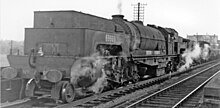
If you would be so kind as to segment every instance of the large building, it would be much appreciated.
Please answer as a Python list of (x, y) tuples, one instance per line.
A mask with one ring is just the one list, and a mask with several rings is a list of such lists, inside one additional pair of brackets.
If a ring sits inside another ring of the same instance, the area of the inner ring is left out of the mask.
[(218, 41), (218, 36), (214, 34), (215, 35), (187, 35), (187, 38), (191, 40), (198, 41), (204, 41), (209, 42), (212, 47), (213, 48), (217, 48), (219, 46)]

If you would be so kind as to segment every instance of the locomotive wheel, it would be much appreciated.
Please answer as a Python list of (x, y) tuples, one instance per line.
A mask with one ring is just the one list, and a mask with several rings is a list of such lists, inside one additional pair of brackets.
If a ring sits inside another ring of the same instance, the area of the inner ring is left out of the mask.
[(61, 100), (65, 103), (69, 103), (73, 101), (75, 97), (75, 94), (74, 87), (72, 86), (73, 85), (68, 82), (64, 82), (62, 86), (61, 95)]
[(135, 70), (135, 65), (131, 63), (129, 63), (125, 65), (124, 69), (124, 73), (126, 80), (129, 80), (133, 83), (135, 83), (139, 81), (140, 77)]
[(132, 78), (131, 72), (133, 72), (132, 65), (128, 64), (126, 64), (124, 68), (124, 75), (123, 75), (126, 80), (128, 80)]
[(139, 81), (140, 77), (137, 73), (137, 72), (134, 71), (133, 78), (132, 82), (135, 83)]
[(167, 64), (165, 71), (166, 74), (167, 72), (167, 74), (173, 71), (172, 69), (173, 65), (170, 60)]

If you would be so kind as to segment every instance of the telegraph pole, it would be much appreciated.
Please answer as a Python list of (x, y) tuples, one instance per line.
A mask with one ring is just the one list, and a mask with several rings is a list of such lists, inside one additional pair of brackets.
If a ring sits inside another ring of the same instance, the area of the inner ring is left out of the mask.
[(148, 4), (144, 4), (138, 3), (136, 4), (132, 4), (133, 7), (134, 5), (134, 14), (133, 12), (134, 16), (134, 20), (141, 21), (143, 22), (144, 20), (144, 6)]

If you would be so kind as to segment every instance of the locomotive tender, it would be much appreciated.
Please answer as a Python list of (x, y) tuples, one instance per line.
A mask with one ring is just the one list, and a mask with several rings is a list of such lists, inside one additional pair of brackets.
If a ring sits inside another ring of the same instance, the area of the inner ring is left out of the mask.
[[(102, 77), (104, 71), (105, 77), (105, 81), (107, 84), (95, 93), (100, 93), (105, 88), (111, 88), (117, 86), (126, 84), (129, 82), (135, 82), (147, 75), (152, 76), (160, 76), (165, 74), (172, 70), (175, 70), (179, 62), (180, 54), (187, 48), (188, 40), (178, 36), (178, 32), (171, 28), (165, 28), (152, 25), (144, 26), (142, 22), (138, 21), (127, 21), (123, 15), (113, 15), (111, 20), (84, 13), (75, 11), (36, 11), (34, 14), (34, 28), (25, 28), (24, 55), (8, 55), (8, 59), (11, 67), (6, 69), (9, 71), (12, 69), (17, 72), (18, 76), (26, 80), (25, 94), (28, 96), (37, 96), (45, 94), (51, 94), (52, 98), (66, 102), (70, 102), (74, 100), (75, 96), (84, 94), (91, 93), (88, 88), (95, 84), (98, 79)], [(85, 68), (89, 67), (93, 69), (84, 71), (86, 74), (72, 78), (75, 73), (84, 69)], [(93, 65), (100, 58), (106, 62), (98, 67), (99, 69)], [(97, 53), (99, 54), (96, 57), (90, 56)], [(78, 67), (79, 69), (74, 69)]]

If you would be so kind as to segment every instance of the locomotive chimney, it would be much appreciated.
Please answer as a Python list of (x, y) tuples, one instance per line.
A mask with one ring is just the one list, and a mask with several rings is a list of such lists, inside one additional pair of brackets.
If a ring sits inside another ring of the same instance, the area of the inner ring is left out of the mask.
[(112, 19), (114, 20), (118, 20), (119, 19), (123, 20), (124, 16), (124, 15), (119, 14), (117, 15), (112, 15)]

